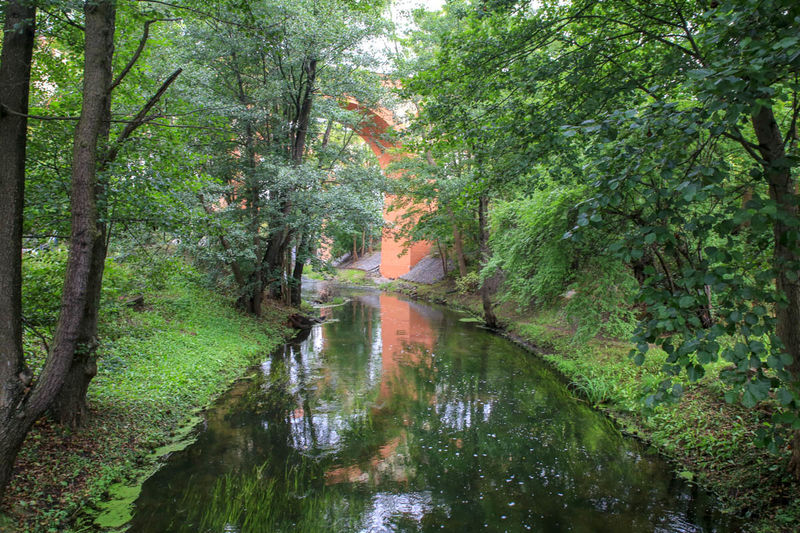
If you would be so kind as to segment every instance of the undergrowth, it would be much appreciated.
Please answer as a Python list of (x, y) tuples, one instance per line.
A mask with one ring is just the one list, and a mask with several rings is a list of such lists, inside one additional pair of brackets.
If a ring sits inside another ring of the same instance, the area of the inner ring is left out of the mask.
[[(158, 279), (150, 284), (147, 278), (129, 279), (128, 290), (141, 289), (145, 306), (138, 311), (123, 305), (106, 307), (101, 324), (101, 346), (98, 353), (98, 374), (91, 383), (89, 393), (90, 420), (85, 427), (72, 431), (42, 419), (31, 431), (17, 460), (14, 477), (3, 504), (6, 517), (0, 528), (24, 531), (67, 531), (80, 516), (83, 530), (95, 530), (87, 511), (104, 499), (113, 483), (135, 481), (140, 474), (153, 469), (153, 449), (170, 442), (197, 410), (207, 405), (260, 356), (267, 354), (285, 338), (285, 309), (267, 308), (267, 316), (258, 321), (234, 310), (230, 300), (204, 287), (198, 274), (182, 260), (166, 260), (149, 273)], [(41, 350), (30, 334), (25, 347)], [(123, 301), (130, 294), (113, 294)]]

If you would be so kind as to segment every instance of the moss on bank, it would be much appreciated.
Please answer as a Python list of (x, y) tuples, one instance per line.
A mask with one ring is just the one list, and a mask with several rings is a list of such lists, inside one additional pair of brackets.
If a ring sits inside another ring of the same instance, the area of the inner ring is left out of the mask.
[[(530, 349), (553, 366), (563, 377), (575, 394), (605, 412), (618, 423), (621, 430), (649, 442), (672, 460), (677, 474), (716, 494), (726, 510), (747, 518), (754, 532), (800, 531), (800, 485), (786, 473), (787, 453), (773, 454), (755, 445), (756, 432), (769, 418), (768, 408), (750, 409), (723, 401), (724, 388), (713, 370), (696, 383), (683, 383), (684, 393), (672, 403), (646, 408), (643, 401), (649, 387), (656, 385), (665, 377), (661, 372), (662, 357), (656, 352), (649, 354), (644, 365), (636, 367), (629, 355), (632, 344), (612, 339), (596, 338), (580, 343), (574, 342), (574, 332), (557, 310), (525, 313), (507, 305), (496, 309), (498, 317), (506, 328), (506, 335)], [(395, 282), (391, 288), (420, 299), (462, 309), (476, 316), (482, 316), (482, 306), (479, 296), (459, 293), (451, 280), (430, 286)]]
[(230, 301), (176, 274), (163, 283), (163, 290), (144, 292), (145, 307), (139, 311), (125, 308), (105, 323), (97, 377), (93, 380), (89, 393), (91, 417), (86, 427), (72, 431), (41, 420), (29, 435), (17, 460), (14, 477), (4, 503), (5, 523), (0, 522), (1, 530), (50, 531), (75, 529), (96, 530), (95, 517), (104, 512), (103, 525), (112, 526), (125, 521), (127, 505), (124, 498), (111, 506), (100, 504), (109, 497), (138, 492), (135, 486), (157, 467), (159, 458), (190, 438), (189, 428), (195, 425), (198, 411), (209, 404), (262, 355), (269, 353), (285, 338), (287, 331), (283, 324), (288, 310), (277, 308), (267, 309), (265, 318), (257, 321), (234, 310)]

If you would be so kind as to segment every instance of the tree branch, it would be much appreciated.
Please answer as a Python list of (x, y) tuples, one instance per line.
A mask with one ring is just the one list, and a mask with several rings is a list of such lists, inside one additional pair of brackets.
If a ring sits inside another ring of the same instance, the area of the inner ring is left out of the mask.
[(20, 317), (25, 327), (29, 330), (36, 336), (40, 339), (47, 353), (51, 352), (49, 346), (46, 336), (42, 333), (36, 328), (23, 316)]
[(142, 36), (140, 39), (139, 45), (131, 58), (117, 77), (115, 78), (110, 87), (110, 91), (117, 87), (123, 80), (138, 60), (146, 45), (146, 43), (149, 37), (150, 25), (157, 22), (163, 22), (176, 21), (181, 20), (176, 18), (168, 18), (164, 19), (159, 19), (149, 20), (145, 22)]
[(736, 141), (747, 151), (749, 155), (761, 165), (765, 165), (766, 161), (757, 153), (755, 151), (759, 146), (751, 143), (742, 137), (738, 131), (736, 136), (729, 132), (723, 132), (722, 135), (728, 138)]
[(670, 287), (670, 290), (673, 295), (677, 292), (670, 272), (662, 255), (656, 246), (651, 247), (657, 257), (662, 268), (667, 278), (668, 283)]
[(81, 31), (85, 31), (85, 27), (81, 25), (75, 21), (67, 14), (66, 10), (60, 10), (63, 15), (63, 18), (45, 9), (40, 6), (39, 9), (43, 12), (52, 17), (78, 29)]
[(148, 118), (147, 115), (160, 99), (169, 87), (182, 72), (182, 68), (178, 68), (173, 74), (169, 76), (158, 90), (142, 108), (132, 121), (129, 122), (117, 138), (115, 144), (110, 148), (103, 161), (102, 166), (104, 167), (115, 159), (122, 144), (138, 127), (147, 122)]
[[(797, 129), (797, 125), (798, 115), (800, 112), (800, 105), (798, 105), (798, 99), (797, 90), (793, 91), (792, 104), (793, 111), (790, 125), (786, 133), (783, 143), (785, 148), (788, 145), (789, 141), (796, 137)], [(795, 86), (797, 83), (797, 75), (795, 75)]]

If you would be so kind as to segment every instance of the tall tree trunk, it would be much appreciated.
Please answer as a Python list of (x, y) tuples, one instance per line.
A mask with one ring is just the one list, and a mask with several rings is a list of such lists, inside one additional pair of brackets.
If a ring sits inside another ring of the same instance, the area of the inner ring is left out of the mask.
[[(90, 382), (97, 373), (96, 353), (98, 321), (105, 262), (107, 254), (107, 227), (104, 219), (107, 211), (106, 207), (98, 207), (96, 222), (97, 229), (92, 246), (92, 257), (88, 279), (87, 298), (79, 331), (77, 345), (72, 362), (61, 389), (50, 408), (53, 416), (59, 423), (73, 428), (83, 425), (88, 419), (88, 410), (86, 396)], [(111, 88), (109, 84), (104, 104), (103, 115), (97, 140), (99, 161), (101, 152), (107, 150), (110, 136), (111, 114)], [(95, 202), (105, 205), (107, 189), (102, 176), (97, 176), (95, 182)], [(107, 64), (112, 64), (114, 50), (113, 29), (110, 33), (102, 35), (107, 41), (101, 44), (105, 47)]]
[[(246, 163), (250, 174), (248, 178), (250, 182), (248, 204), (248, 208), (250, 212), (250, 220), (249, 229), (252, 237), (254, 256), (258, 257), (261, 252), (260, 223), (259, 211), (260, 207), (260, 184), (255, 174), (256, 168), (256, 155), (254, 133), (249, 121), (246, 126)], [(260, 317), (262, 312), (261, 303), (263, 298), (262, 263), (256, 260), (250, 289), (252, 294), (250, 307), (253, 314)]]
[(271, 233), (262, 261), (261, 272), (261, 281), (263, 290), (268, 292), (272, 299), (278, 300), (282, 298), (281, 291), (283, 283), (283, 258), (285, 254), (285, 250), (292, 238), (292, 230), (286, 223), (281, 223), (281, 219), (286, 220), (291, 215), (292, 204), (287, 200), (281, 200), (281, 216), (275, 217), (270, 222), (270, 227), (278, 227), (275, 231)]
[(313, 93), (315, 89), (315, 82), (317, 62), (316, 58), (311, 58), (304, 63), (307, 79), (302, 103), (298, 113), (292, 145), (292, 150), (291, 154), (294, 164), (298, 166), (302, 163), (305, 151), (305, 147), (307, 135), (310, 124), (310, 120), (313, 101)]
[[(87, 393), (90, 382), (97, 373), (96, 351), (98, 346), (97, 333), (105, 263), (108, 251), (110, 227), (106, 221), (108, 217), (107, 202), (108, 189), (107, 180), (102, 174), (116, 158), (123, 142), (144, 122), (147, 115), (183, 69), (178, 69), (168, 78), (119, 135), (114, 145), (109, 144), (111, 120), (111, 91), (124, 77), (126, 70), (107, 88), (107, 97), (104, 102), (103, 116), (97, 141), (98, 151), (97, 177), (95, 187), (95, 201), (99, 204), (96, 222), (97, 229), (92, 248), (92, 257), (88, 282), (87, 299), (80, 327), (76, 351), (73, 355), (71, 366), (60, 391), (51, 408), (54, 418), (62, 424), (72, 427), (83, 425), (88, 419)], [(108, 55), (107, 60), (110, 65), (114, 59), (113, 29), (110, 34), (102, 36), (108, 42), (102, 43)], [(142, 42), (146, 39), (148, 25), (145, 25), (145, 35)], [(133, 65), (137, 56), (128, 65)]]
[[(285, 289), (285, 281), (291, 277), (291, 272), (287, 272), (286, 263), (286, 256), (287, 248), (293, 237), (294, 229), (287, 224), (292, 211), (292, 201), (285, 193), (280, 196), (280, 211), (282, 216), (277, 217), (269, 227), (279, 228), (272, 232), (261, 265), (263, 287), (268, 290), (272, 299), (280, 299), (287, 302), (291, 299)], [(306, 79), (302, 92), (301, 104), (293, 120), (294, 126), (290, 132), (290, 155), (294, 166), (300, 166), (303, 162), (307, 134), (309, 129), (315, 84), (317, 60), (312, 58), (307, 60), (304, 64)]]
[(446, 277), (448, 273), (448, 264), (447, 249), (441, 245), (441, 241), (437, 237), (436, 243), (440, 258), (443, 270), (443, 273)]
[[(457, 224), (456, 218), (451, 207), (447, 206), (447, 211), (453, 227), (454, 247), (454, 251), (456, 255), (459, 270), (459, 274), (462, 278), (467, 275), (467, 271), (466, 262), (463, 250), (463, 245), (462, 234)], [(438, 167), (430, 151), (426, 151), (426, 158), (429, 164), (434, 167)]]
[(330, 136), (332, 128), (334, 121), (333, 119), (329, 119), (323, 137), (320, 149), (321, 153), (326, 149), (329, 143)]
[(13, 0), (6, 6), (2, 50), (0, 57), (0, 199), (2, 203), (0, 209), (0, 501), (11, 475), (14, 461), (29, 426), (21, 423), (15, 417), (17, 406), (23, 401), (32, 378), (25, 364), (22, 346), (21, 296), (21, 256), (27, 125), (31, 62), (35, 29), (35, 8), (24, 2)]
[(83, 94), (81, 114), (74, 135), (71, 196), (71, 236), (59, 317), (51, 349), (42, 372), (29, 394), (9, 410), (0, 422), (0, 488), (5, 488), (15, 456), (31, 425), (50, 405), (60, 390), (71, 365), (73, 355), (77, 348), (84, 311), (89, 294), (89, 281), (94, 240), (97, 236), (95, 191), (97, 164), (97, 147), (105, 116), (104, 111), (111, 81), (111, 64), (106, 44), (113, 41), (115, 8), (113, 0), (100, 0), (84, 4), (86, 37), (85, 46)]
[(283, 268), (281, 288), (281, 301), (287, 305), (291, 305), (291, 295), (290, 286), (292, 275), (292, 265), (291, 256), (292, 248), (287, 247), (283, 256)]
[[(253, 252), (256, 258), (260, 257), (261, 249), (259, 212), (260, 196), (260, 185), (255, 175), (256, 161), (255, 139), (251, 121), (247, 120), (245, 127), (245, 161), (248, 172), (246, 178), (248, 182), (247, 193), (247, 206), (250, 216), (249, 230), (252, 238), (253, 246)], [(262, 262), (256, 260), (254, 269), (245, 288), (244, 298), (246, 302), (246, 310), (256, 316), (260, 316), (262, 311), (261, 306), (263, 298), (264, 287), (262, 270), (263, 266)], [(238, 67), (236, 73), (239, 96), (239, 102), (244, 106), (250, 106), (250, 99), (246, 93), (241, 71)], [(237, 55), (234, 51), (233, 56), (233, 61), (237, 63)]]
[[(752, 117), (753, 128), (759, 143), (759, 151), (766, 163), (765, 170), (770, 196), (778, 205), (779, 215), (773, 223), (774, 246), (773, 265), (776, 275), (776, 288), (785, 298), (785, 302), (776, 308), (776, 332), (788, 354), (792, 357), (793, 361), (788, 369), (792, 376), (795, 388), (800, 388), (800, 280), (796, 277), (800, 257), (797, 252), (798, 243), (796, 230), (788, 225), (785, 220), (797, 220), (798, 214), (797, 199), (797, 185), (791, 174), (791, 168), (787, 162), (783, 140), (771, 107), (761, 107), (758, 113)], [(800, 430), (795, 430), (792, 446), (792, 457), (790, 463), (790, 471), (795, 477), (800, 478)]]
[(80, 327), (76, 348), (69, 371), (60, 390), (51, 407), (51, 412), (55, 420), (61, 424), (73, 428), (85, 424), (88, 419), (88, 408), (86, 398), (90, 382), (97, 373), (96, 351), (98, 344), (97, 335), (104, 266), (107, 253), (105, 223), (98, 223), (97, 235), (92, 245), (92, 257), (87, 286), (87, 298)]
[[(488, 207), (489, 199), (485, 194), (480, 196), (479, 201), (479, 222), (481, 267), (486, 267), (491, 256), (491, 251), (489, 247)], [(487, 326), (491, 328), (497, 328), (498, 324), (491, 299), (496, 285), (496, 275), (484, 280), (481, 286), (481, 295), (484, 313), (484, 320)]]

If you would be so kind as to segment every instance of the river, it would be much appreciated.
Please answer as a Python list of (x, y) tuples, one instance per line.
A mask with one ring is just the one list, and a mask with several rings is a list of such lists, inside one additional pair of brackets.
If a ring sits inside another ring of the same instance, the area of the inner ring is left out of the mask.
[(290, 343), (268, 357), (208, 411), (195, 444), (171, 456), (166, 466), (144, 483), (129, 531), (253, 532), (518, 531), (557, 532), (718, 532), (739, 531), (716, 507), (712, 498), (672, 474), (669, 465), (636, 441), (621, 435), (610, 421), (573, 396), (545, 364), (516, 345), (449, 310), (374, 291), (351, 291), (345, 305), (324, 309), (328, 322), (313, 328), (305, 339)]

